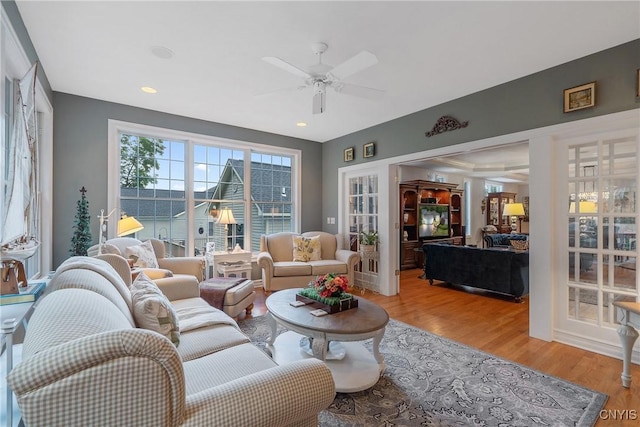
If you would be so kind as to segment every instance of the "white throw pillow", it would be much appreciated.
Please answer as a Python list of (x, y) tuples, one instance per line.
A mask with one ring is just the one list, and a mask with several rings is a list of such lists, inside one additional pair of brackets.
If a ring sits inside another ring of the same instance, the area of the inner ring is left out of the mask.
[(160, 290), (157, 285), (150, 280), (144, 273), (140, 273), (130, 288), (132, 298), (133, 314), (137, 327), (155, 331), (159, 333), (171, 340), (173, 344), (177, 346), (179, 342), (179, 330), (178, 317), (173, 307), (167, 298)]
[(320, 236), (309, 237), (297, 236), (293, 236), (293, 261), (299, 261), (304, 262), (321, 260), (321, 249)]
[(134, 266), (142, 268), (159, 268), (159, 267), (151, 241), (148, 240), (139, 245), (132, 246), (125, 248), (125, 257), (132, 259), (134, 259)]

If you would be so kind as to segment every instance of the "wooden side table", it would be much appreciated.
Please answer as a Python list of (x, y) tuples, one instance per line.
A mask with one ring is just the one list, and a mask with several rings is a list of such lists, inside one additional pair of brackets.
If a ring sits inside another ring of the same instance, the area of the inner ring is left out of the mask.
[(617, 307), (617, 312), (619, 319), (620, 325), (617, 330), (622, 345), (623, 365), (623, 369), (621, 377), (623, 387), (629, 388), (631, 383), (630, 366), (632, 353), (634, 344), (639, 335), (636, 329), (640, 329), (640, 303), (628, 302), (613, 302), (613, 305)]
[[(247, 252), (235, 253), (223, 251), (217, 251), (213, 253), (212, 266), (212, 274), (215, 276), (229, 277), (234, 274), (237, 277), (245, 277), (250, 280), (252, 268), (251, 264), (252, 260), (252, 252)], [(209, 266), (207, 266), (207, 273), (209, 269)]]

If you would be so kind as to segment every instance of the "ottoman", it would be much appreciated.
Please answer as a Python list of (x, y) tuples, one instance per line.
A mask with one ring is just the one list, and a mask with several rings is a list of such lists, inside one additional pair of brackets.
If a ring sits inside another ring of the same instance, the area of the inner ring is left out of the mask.
[(204, 281), (200, 283), (200, 296), (212, 306), (221, 310), (230, 316), (236, 318), (244, 309), (247, 314), (251, 314), (255, 297), (255, 293), (253, 281), (249, 279), (233, 277), (229, 278), (221, 277), (216, 277)]

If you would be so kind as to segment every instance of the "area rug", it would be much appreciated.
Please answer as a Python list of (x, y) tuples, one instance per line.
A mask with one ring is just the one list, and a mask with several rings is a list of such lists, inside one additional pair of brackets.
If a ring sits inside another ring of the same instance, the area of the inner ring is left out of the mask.
[[(319, 416), (320, 426), (495, 426), (499, 427), (514, 426), (593, 426), (607, 399), (605, 395), (502, 359), (391, 319), (379, 348), (384, 357), (386, 368), (378, 383), (370, 389), (352, 394), (338, 393), (332, 405)], [(253, 342), (268, 353), (266, 345), (270, 332), (265, 316), (238, 321), (241, 329), (250, 336)], [(372, 344), (370, 339), (364, 343), (370, 350)], [(279, 327), (278, 334), (285, 330)]]

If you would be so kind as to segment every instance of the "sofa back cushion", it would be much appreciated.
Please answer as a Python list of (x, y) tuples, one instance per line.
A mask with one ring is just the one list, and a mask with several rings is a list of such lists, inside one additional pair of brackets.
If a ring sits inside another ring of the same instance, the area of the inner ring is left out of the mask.
[(293, 260), (293, 236), (297, 235), (297, 233), (287, 232), (281, 232), (268, 235), (263, 235), (261, 239), (261, 251), (269, 252), (274, 262), (284, 262)]
[(68, 259), (61, 264), (46, 290), (47, 294), (58, 290), (71, 288), (84, 289), (97, 293), (108, 299), (112, 304), (116, 306), (129, 321), (131, 326), (136, 326), (131, 311), (131, 295), (129, 289), (121, 277), (112, 266), (105, 261), (100, 259), (88, 257), (73, 257)]
[(89, 335), (120, 329), (131, 329), (132, 325), (119, 309), (106, 298), (98, 293), (83, 289), (70, 288), (58, 290), (45, 296), (39, 300), (37, 308), (30, 319), (23, 347), (23, 359), (28, 359), (31, 355), (54, 346)]

